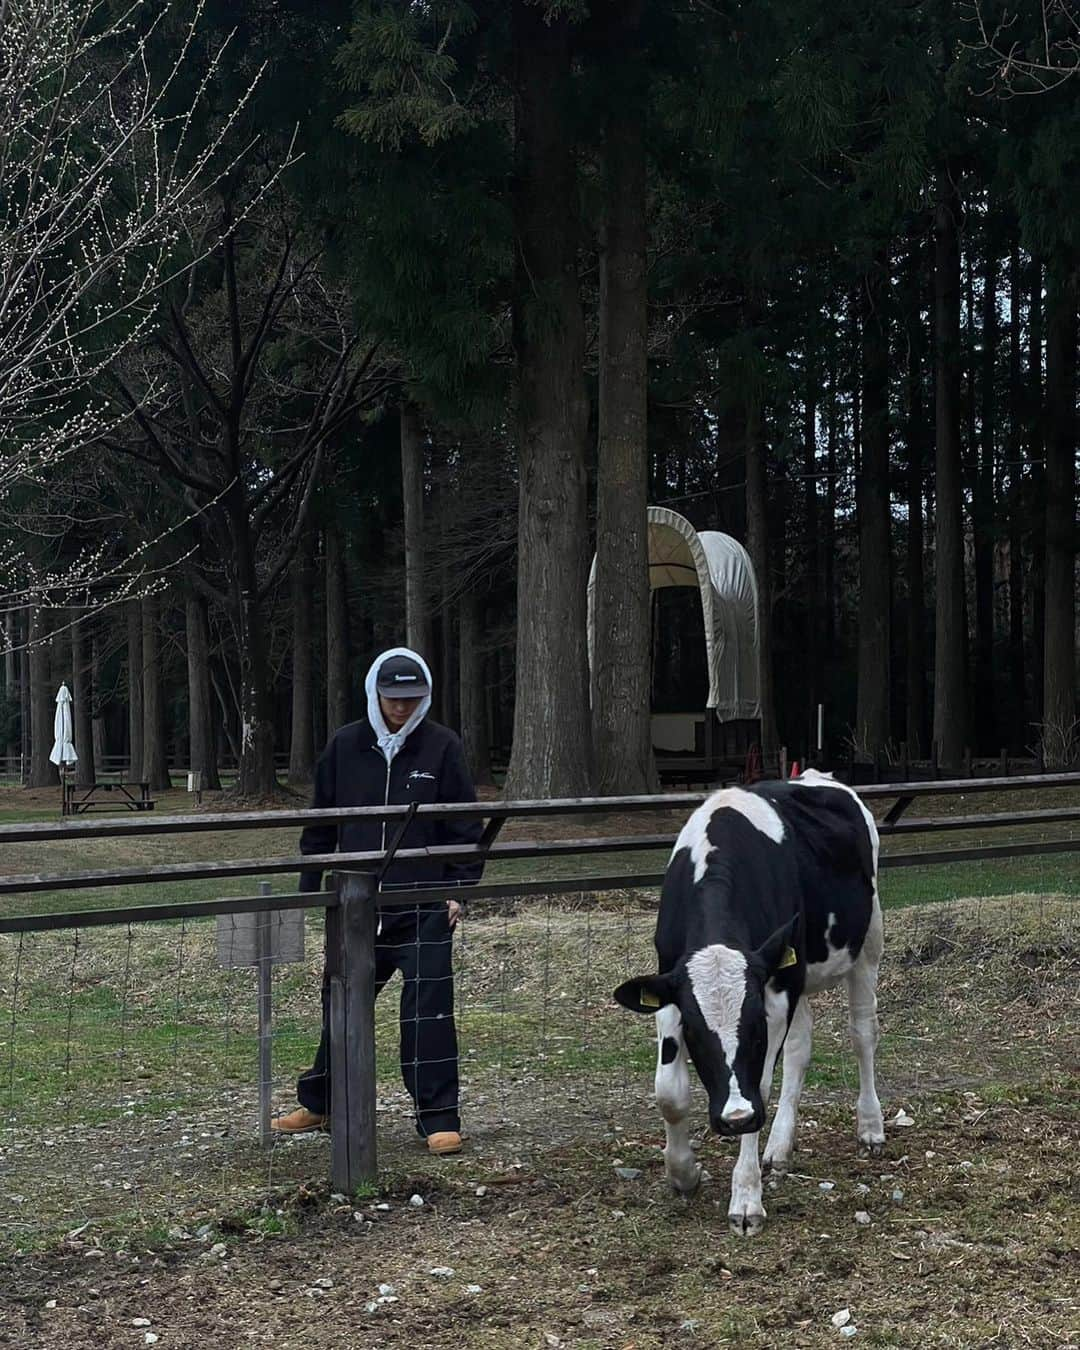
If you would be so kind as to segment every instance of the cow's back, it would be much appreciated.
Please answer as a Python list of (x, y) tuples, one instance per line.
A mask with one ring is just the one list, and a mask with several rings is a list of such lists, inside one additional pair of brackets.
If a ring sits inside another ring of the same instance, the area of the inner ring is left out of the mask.
[(784, 823), (786, 840), (793, 852), (804, 914), (804, 935), (808, 965), (827, 964), (836, 950), (846, 948), (853, 959), (862, 948), (877, 903), (876, 882), (878, 839), (876, 828), (867, 809), (849, 788), (822, 775), (814, 774), (806, 779), (756, 785), (753, 790), (769, 799)]
[(665, 876), (656, 936), (661, 969), (669, 968), (682, 954), (718, 939), (713, 925), (723, 926), (734, 909), (752, 947), (758, 945), (799, 910), (803, 915), (802, 945), (810, 968), (850, 963), (834, 960), (837, 952), (846, 950), (851, 959), (858, 955), (870, 924), (876, 901), (877, 834), (867, 810), (849, 789), (831, 779), (814, 774), (803, 780), (770, 782), (718, 791), (693, 813), (679, 835)]

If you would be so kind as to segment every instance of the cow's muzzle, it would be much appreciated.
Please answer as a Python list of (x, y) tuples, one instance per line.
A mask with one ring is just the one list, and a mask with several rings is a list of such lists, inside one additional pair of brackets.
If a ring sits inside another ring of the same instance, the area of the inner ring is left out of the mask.
[(763, 1123), (763, 1114), (747, 1103), (742, 1106), (727, 1106), (719, 1113), (711, 1114), (710, 1123), (714, 1132), (723, 1137), (731, 1137), (758, 1131)]

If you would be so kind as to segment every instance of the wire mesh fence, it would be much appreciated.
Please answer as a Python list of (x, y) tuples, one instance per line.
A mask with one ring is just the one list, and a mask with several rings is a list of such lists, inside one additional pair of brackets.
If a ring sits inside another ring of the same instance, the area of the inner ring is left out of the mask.
[[(328, 1169), (326, 1136), (311, 1134), (277, 1139), (269, 1150), (259, 1145), (259, 1059), (256, 967), (224, 967), (216, 921), (183, 919), (156, 923), (0, 935), (0, 1125), (0, 1242), (18, 1248), (92, 1227), (99, 1236), (133, 1228), (180, 1232), (232, 1215), (268, 1220), (298, 1185), (323, 1184)], [(653, 915), (645, 899), (601, 912), (550, 897), (519, 907), (479, 902), (453, 937), (461, 1093), (446, 1104), (461, 1115), (471, 1146), (510, 1164), (536, 1141), (572, 1137), (587, 1122), (599, 1122), (629, 1085), (645, 1100), (652, 1060), (647, 1038), (627, 1057), (628, 1028), (609, 998), (611, 981), (648, 962)], [(378, 1119), (384, 1168), (406, 1169), (423, 1159), (424, 1146), (407, 1086), (450, 1070), (444, 1037), (430, 1035), (448, 1025), (444, 1009), (425, 1013), (415, 997), (417, 970), (430, 980), (431, 951), (451, 937), (433, 938), (407, 911), (385, 942), (387, 960), (397, 967), (376, 1004)], [(279, 1109), (295, 1103), (297, 1078), (312, 1062), (319, 1036), (322, 969), (322, 916), (309, 913), (305, 961), (272, 967), (272, 1092)]]
[[(330, 1146), (324, 1134), (298, 1135), (259, 1147), (257, 970), (222, 967), (214, 921), (183, 921), (0, 936), (0, 987), (4, 1002), (0, 1040), (0, 1241), (10, 1251), (76, 1234), (101, 1244), (128, 1233), (194, 1239), (210, 1225), (276, 1226), (299, 1189), (325, 1189)], [(623, 1014), (609, 999), (615, 983), (651, 966), (654, 896), (633, 890), (575, 897), (545, 896), (524, 903), (478, 902), (453, 939), (460, 1066), (460, 1113), (471, 1156), (501, 1175), (544, 1154), (614, 1136), (660, 1140), (659, 1122), (649, 1104), (655, 1050), (650, 1022)], [(1076, 1049), (1075, 984), (1079, 931), (1075, 904), (1061, 898), (1019, 897), (890, 910), (882, 1006), (885, 1035), (880, 1062), (885, 1098), (904, 1104), (926, 1092), (994, 1080), (1021, 1086), (1037, 1061), (1068, 1063), (1069, 1043)], [(443, 1062), (424, 1062), (425, 1039), (406, 983), (396, 974), (376, 1003), (378, 1129), (383, 1173), (405, 1177), (429, 1165), (406, 1084)], [(320, 1026), (321, 919), (310, 912), (304, 962), (273, 967), (273, 1095), (280, 1108), (293, 1105), (297, 1076), (312, 1063)], [(857, 1082), (841, 995), (817, 999), (817, 1046), (804, 1109), (807, 1116), (852, 1101)], [(405, 1001), (408, 1055), (399, 1063), (401, 994)]]

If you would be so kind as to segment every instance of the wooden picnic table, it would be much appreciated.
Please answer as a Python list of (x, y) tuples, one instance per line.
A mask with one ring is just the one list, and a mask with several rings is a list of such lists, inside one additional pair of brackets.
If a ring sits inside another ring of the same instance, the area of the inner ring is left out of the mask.
[[(119, 809), (138, 811), (152, 810), (155, 805), (149, 781), (133, 781), (102, 779), (91, 785), (78, 787), (70, 779), (64, 782), (62, 802), (62, 816), (71, 816), (98, 811), (115, 813)], [(98, 794), (109, 794), (110, 800), (106, 801)]]

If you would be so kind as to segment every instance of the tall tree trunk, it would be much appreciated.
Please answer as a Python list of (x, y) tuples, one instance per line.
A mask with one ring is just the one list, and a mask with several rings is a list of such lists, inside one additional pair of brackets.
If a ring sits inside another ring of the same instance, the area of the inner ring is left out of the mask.
[(755, 402), (747, 407), (745, 488), (748, 550), (755, 573), (758, 594), (759, 684), (761, 711), (761, 745), (766, 774), (772, 774), (778, 751), (775, 707), (772, 626), (772, 583), (770, 567), (765, 452), (760, 412)]
[(171, 787), (167, 758), (167, 724), (159, 626), (159, 609), (157, 597), (149, 594), (142, 599), (143, 712), (143, 780), (149, 782), (152, 791), (163, 791)]
[[(818, 472), (817, 453), (817, 424), (819, 373), (815, 363), (808, 359), (803, 410), (803, 457), (805, 538), (803, 551), (806, 580), (805, 614), (806, 688), (804, 706), (808, 726), (816, 728), (816, 706), (822, 694), (821, 593)], [(817, 744), (811, 734), (811, 744)]]
[(1047, 304), (1046, 381), (1046, 510), (1045, 627), (1043, 741), (1047, 764), (1064, 766), (1074, 761), (1076, 749), (1075, 557), (1076, 553), (1075, 488), (1077, 439), (1077, 295), (1075, 271), (1060, 262), (1050, 271)]
[(519, 496), (516, 693), (512, 755), (505, 789), (513, 797), (578, 796), (587, 792), (591, 776), (586, 637), (587, 536), (585, 446), (589, 408), (584, 381), (585, 336), (577, 273), (577, 188), (573, 136), (569, 120), (573, 22), (563, 13), (546, 21), (542, 8), (525, 0), (512, 0), (515, 65), (515, 215), (517, 266), (514, 311), (514, 338), (518, 367)]
[(492, 776), (484, 664), (481, 597), (471, 585), (463, 591), (459, 601), (459, 644), (458, 649), (461, 722), (461, 734), (467, 761), (476, 784), (490, 785), (494, 781)]
[(313, 537), (309, 530), (301, 539), (292, 567), (292, 665), (290, 753), (288, 779), (290, 785), (301, 786), (310, 784), (313, 778), (314, 758), (312, 669), (313, 665), (312, 616), (313, 567), (312, 563)]
[(461, 723), (457, 621), (458, 601), (452, 598), (450, 579), (447, 576), (442, 596), (439, 632), (441, 706), (441, 719), (444, 725), (456, 731), (460, 730)]
[(52, 750), (56, 691), (51, 684), (48, 635), (45, 613), (39, 605), (31, 608), (29, 634), (29, 668), (31, 717), (30, 740), (30, 760), (28, 786), (32, 788), (55, 786), (58, 780), (58, 774), (49, 757)]
[(888, 350), (888, 323), (886, 309), (888, 255), (880, 254), (866, 280), (862, 331), (863, 445), (862, 462), (856, 488), (859, 535), (858, 664), (856, 747), (874, 758), (889, 740), (891, 523), (889, 483)]
[[(630, 58), (635, 75), (630, 89), (611, 92), (617, 103), (606, 116), (604, 149), (604, 217), (600, 253), (600, 295), (597, 519), (592, 706), (597, 790), (602, 794), (642, 794), (659, 790), (652, 748), (650, 704), (650, 590), (647, 549), (648, 462), (647, 400), (646, 170), (643, 83), (638, 62)], [(626, 38), (633, 42), (640, 19), (640, 5), (625, 6)]]
[(185, 607), (189, 725), (189, 769), (202, 773), (202, 787), (212, 791), (221, 790), (213, 722), (210, 673), (209, 626), (206, 601), (197, 594), (189, 593)]
[(404, 532), (406, 623), (405, 645), (417, 652), (432, 666), (436, 665), (426, 570), (424, 492), (424, 431), (418, 412), (411, 404), (404, 403), (400, 411), (400, 446)]
[(71, 627), (73, 721), (74, 742), (78, 758), (75, 768), (75, 783), (80, 786), (91, 786), (95, 780), (95, 761), (92, 729), (94, 692), (85, 629), (86, 620), (76, 620)]
[(20, 681), (20, 729), (21, 785), (26, 786), (29, 782), (31, 760), (32, 687), (29, 651), (29, 642), (31, 617), (29, 609), (24, 609), (20, 626), (23, 644), (19, 659)]
[(1008, 451), (1009, 573), (1008, 582), (1009, 608), (1009, 657), (1011, 750), (1022, 750), (1026, 708), (1025, 685), (1023, 543), (1024, 479), (1022, 457), (1024, 417), (1024, 404), (1021, 356), (1022, 276), (1019, 244), (1014, 234), (1010, 251), (1009, 274), (1010, 305), (1009, 342), (1009, 428)]
[(18, 708), (21, 720), (22, 694), (19, 677), (19, 660), (16, 611), (9, 609), (4, 618), (5, 649), (4, 654), (5, 693), (7, 698), (10, 718), (11, 734), (6, 746), (6, 755), (10, 761), (17, 761), (20, 753), (19, 739), (15, 731), (17, 721), (14, 709)]
[(101, 652), (102, 642), (99, 625), (95, 624), (91, 632), (91, 680), (93, 704), (91, 712), (91, 739), (95, 771), (105, 770), (108, 754), (108, 743), (103, 692), (103, 664)]
[(140, 600), (131, 600), (127, 606), (127, 661), (128, 695), (129, 749), (127, 776), (131, 781), (143, 781), (144, 740), (143, 691), (143, 667), (142, 611)]
[(347, 722), (349, 713), (347, 588), (344, 553), (338, 525), (331, 525), (325, 529), (325, 586), (326, 598), (327, 740)]
[[(278, 790), (274, 758), (274, 705), (266, 627), (256, 563), (256, 541), (252, 534), (249, 506), (243, 482), (238, 478), (226, 492), (224, 503), (228, 516), (232, 547), (231, 603), (232, 619), (238, 639), (240, 739), (237, 791), (244, 798), (271, 796)], [(232, 462), (242, 462), (238, 449), (239, 430), (231, 425), (228, 429)]]
[(941, 764), (954, 769), (960, 764), (966, 733), (964, 584), (961, 487), (962, 467), (960, 433), (960, 331), (961, 285), (959, 238), (960, 201), (950, 165), (938, 169), (934, 220), (935, 242), (935, 349), (936, 499), (935, 530), (935, 674), (933, 735)]
[(837, 602), (835, 576), (837, 490), (837, 452), (839, 411), (837, 334), (835, 316), (830, 315), (830, 325), (828, 346), (829, 378), (826, 424), (826, 493), (824, 526), (822, 530), (823, 566), (824, 637), (826, 650), (831, 651), (835, 643)]
[(973, 499), (973, 525), (975, 584), (975, 677), (974, 681), (976, 746), (984, 753), (992, 753), (997, 747), (994, 671), (994, 485), (995, 438), (997, 429), (995, 377), (998, 339), (997, 288), (999, 271), (992, 240), (988, 239), (983, 281), (980, 421), (978, 445), (972, 447), (975, 464)]
[(922, 251), (913, 244), (909, 273), (907, 395), (907, 507), (906, 565), (908, 600), (906, 665), (907, 700), (905, 729), (909, 752), (915, 759), (921, 755), (924, 743), (926, 719), (926, 661), (924, 531), (924, 483), (927, 433), (923, 367), (926, 345), (921, 313), (921, 275)]
[(1043, 331), (1043, 269), (1038, 259), (1032, 259), (1029, 316), (1029, 355), (1027, 384), (1029, 404), (1028, 457), (1031, 468), (1030, 516), (1031, 522), (1031, 570), (1030, 589), (1032, 609), (1032, 635), (1031, 658), (1033, 698), (1033, 723), (1041, 724), (1043, 716), (1044, 676), (1046, 547), (1046, 468), (1044, 458)]

